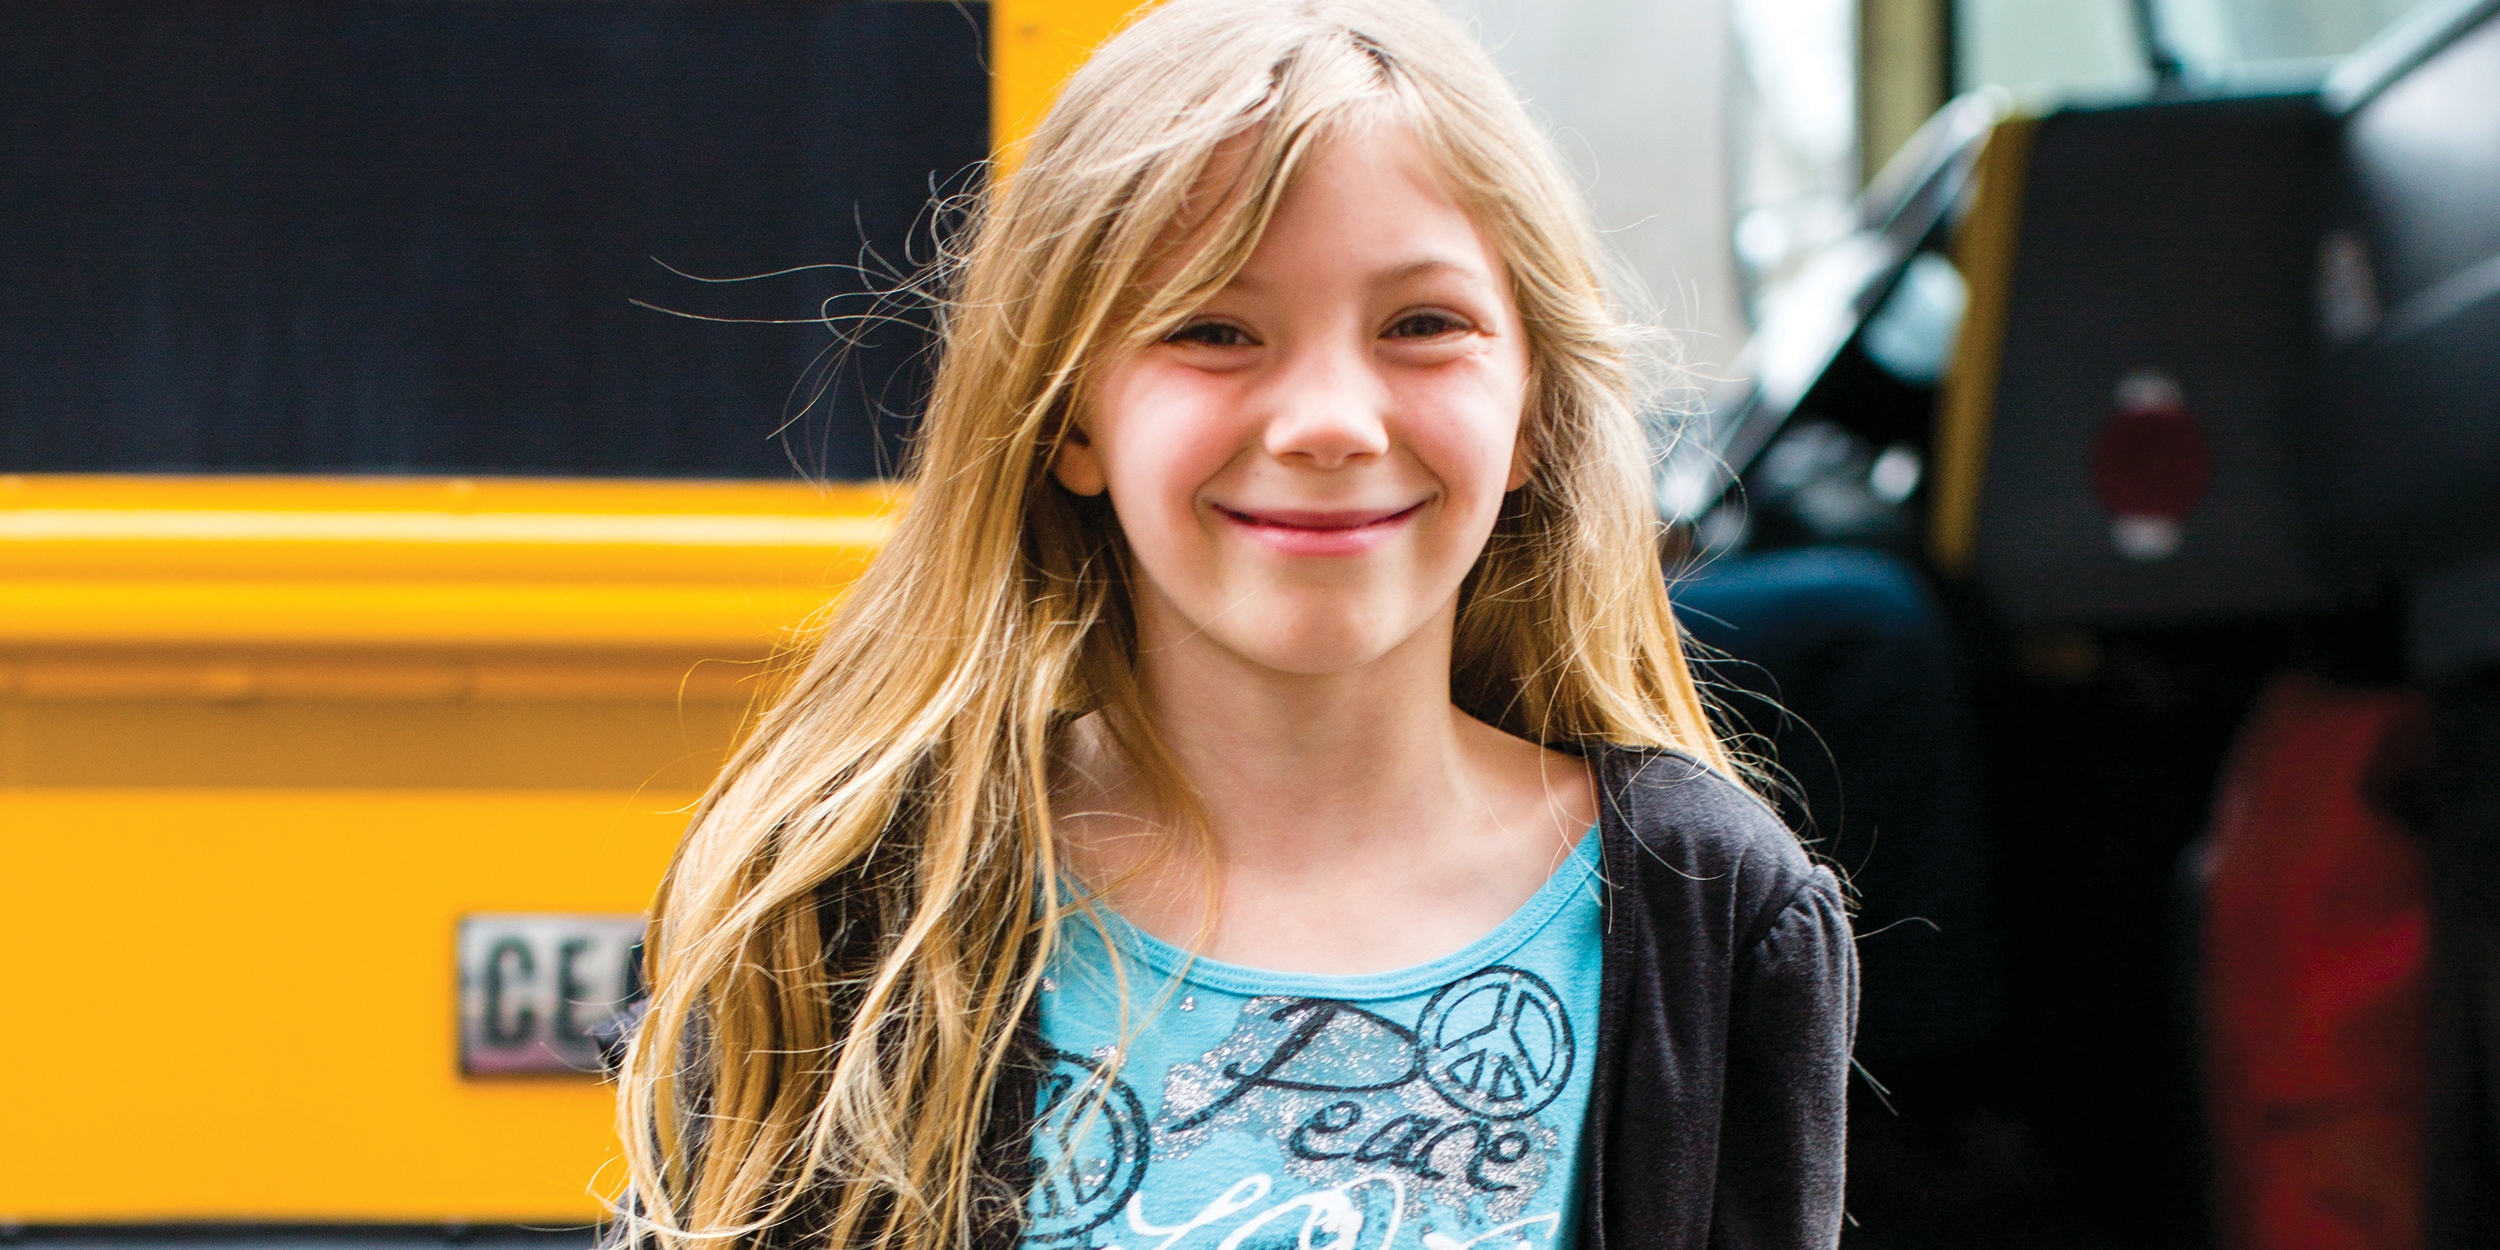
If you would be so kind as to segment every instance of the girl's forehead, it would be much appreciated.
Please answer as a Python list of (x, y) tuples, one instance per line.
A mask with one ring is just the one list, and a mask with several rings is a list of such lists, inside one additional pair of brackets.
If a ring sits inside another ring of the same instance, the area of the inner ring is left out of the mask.
[[(1391, 281), (1445, 273), (1488, 279), (1502, 275), (1501, 257), (1479, 220), (1454, 191), (1449, 176), (1422, 137), (1404, 120), (1382, 117), (1333, 128), (1303, 154), (1230, 287), (1254, 288), (1274, 282), (1297, 262), (1364, 267)], [(1258, 180), (1246, 166), (1257, 153), (1255, 132), (1228, 139), (1200, 177), (1190, 200), (1201, 208), (1187, 222), (1177, 223), (1155, 267), (1166, 275), (1176, 270), (1230, 214), (1247, 211)]]

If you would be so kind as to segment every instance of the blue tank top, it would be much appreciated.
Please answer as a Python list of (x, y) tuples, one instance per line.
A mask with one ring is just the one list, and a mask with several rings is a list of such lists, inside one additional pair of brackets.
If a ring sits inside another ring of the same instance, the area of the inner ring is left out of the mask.
[[(1024, 1247), (1050, 1250), (1567, 1250), (1576, 1210), (1580, 1137), (1589, 1095), (1601, 958), (1595, 832), (1509, 920), (1460, 951), (1415, 968), (1353, 976), (1287, 974), (1196, 959), (1104, 910), (1071, 916), (1061, 953), (1046, 978), (1039, 1022), (1051, 1065), (1039, 1092)], [(1104, 937), (1119, 950), (1116, 978)]]

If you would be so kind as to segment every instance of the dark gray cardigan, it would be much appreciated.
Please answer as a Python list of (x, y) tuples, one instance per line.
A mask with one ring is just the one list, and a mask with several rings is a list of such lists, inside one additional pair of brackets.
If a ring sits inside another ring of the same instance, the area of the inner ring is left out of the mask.
[[(1601, 789), (1600, 837), (1607, 892), (1596, 1066), (1583, 1144), (1583, 1189), (1574, 1250), (1827, 1250), (1837, 1244), (1842, 1215), (1846, 1088), (1857, 1006), (1857, 973), (1850, 931), (1835, 877), (1814, 863), (1771, 811), (1743, 790), (1677, 753), (1607, 750), (1592, 756)], [(1017, 1179), (1026, 1175), (1033, 1069), (1027, 1064), (997, 1092), (986, 1148), (999, 1199), (981, 1250), (1012, 1250), (1016, 1240)], [(1039, 1053), (1038, 1025), (1028, 1017), (1021, 1031), (1028, 1052)]]

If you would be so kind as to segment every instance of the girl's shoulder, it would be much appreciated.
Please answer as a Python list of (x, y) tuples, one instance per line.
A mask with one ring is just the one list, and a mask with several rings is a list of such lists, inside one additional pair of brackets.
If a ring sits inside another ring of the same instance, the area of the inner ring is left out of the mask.
[(1616, 747), (1590, 756), (1599, 785), (1600, 831), (1609, 884), (1639, 900), (1648, 913), (1679, 928), (1715, 930), (1737, 951), (1749, 950), (1783, 915), (1800, 911), (1835, 919), (1846, 914), (1840, 886), (1833, 872), (1815, 859), (1766, 802), (1733, 780), (1682, 753), (1664, 749)]

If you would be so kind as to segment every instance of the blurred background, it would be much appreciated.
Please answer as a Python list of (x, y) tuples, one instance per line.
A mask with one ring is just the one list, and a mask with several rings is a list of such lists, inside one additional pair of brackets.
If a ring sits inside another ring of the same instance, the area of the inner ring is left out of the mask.
[[(1130, 14), (1128, 0), (0, 0), (0, 1242), (121, 1246), (586, 1243), (618, 1176), (599, 1047), (638, 983), (639, 916), (698, 795), (787, 644), (873, 553), (909, 492), (894, 477), (926, 385), (927, 310), (895, 296), (1078, 61)], [(1656, 431), (1662, 562), (1732, 728), (1778, 768), (1787, 815), (1857, 891), (1866, 994), (1852, 1124), (1849, 1246), (2500, 1246), (2500, 10), (2500, 0), (1446, 0), (1485, 37), (1586, 187), (1630, 307), (1675, 335)]]

